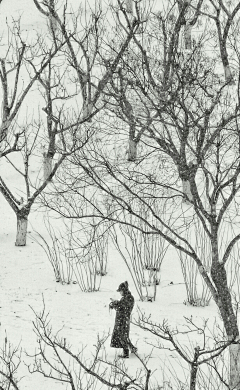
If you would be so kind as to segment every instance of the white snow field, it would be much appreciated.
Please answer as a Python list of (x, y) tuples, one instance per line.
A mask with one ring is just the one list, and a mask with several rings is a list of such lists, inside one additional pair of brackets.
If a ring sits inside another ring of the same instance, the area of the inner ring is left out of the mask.
[[(53, 334), (61, 330), (60, 334), (72, 345), (72, 350), (75, 354), (84, 347), (83, 358), (88, 364), (91, 360), (97, 340), (97, 336), (106, 334), (113, 329), (115, 312), (109, 312), (110, 298), (119, 299), (120, 295), (116, 291), (119, 284), (128, 279), (130, 288), (135, 298), (135, 305), (132, 317), (137, 318), (137, 307), (151, 315), (154, 322), (161, 323), (165, 318), (172, 327), (182, 327), (185, 323), (184, 317), (190, 318), (200, 326), (205, 319), (209, 319), (209, 327), (212, 331), (214, 322), (221, 323), (215, 304), (211, 301), (209, 307), (193, 307), (182, 304), (186, 299), (186, 293), (179, 258), (174, 250), (168, 250), (161, 269), (161, 282), (157, 292), (156, 302), (140, 302), (127, 268), (121, 257), (114, 247), (110, 247), (107, 275), (102, 278), (100, 291), (92, 293), (81, 292), (77, 284), (61, 284), (56, 282), (52, 268), (44, 251), (31, 237), (35, 230), (47, 237), (43, 220), (42, 210), (38, 211), (37, 207), (33, 207), (29, 220), (27, 247), (18, 247), (14, 245), (16, 233), (16, 218), (6, 200), (1, 195), (0, 208), (0, 245), (1, 261), (0, 288), (0, 349), (4, 346), (6, 339), (15, 347), (19, 345), (19, 351), (22, 350), (21, 361), (17, 374), (20, 390), (53, 390), (70, 389), (69, 385), (44, 377), (38, 373), (30, 374), (28, 368), (34, 360), (29, 356), (37, 351), (38, 341), (33, 329), (33, 323), (35, 316), (33, 310), (38, 313), (43, 309), (43, 299), (53, 328)], [(152, 370), (152, 385), (167, 389), (170, 376), (169, 369), (173, 374), (173, 380), (178, 377), (184, 380), (186, 372), (178, 362), (178, 355), (174, 352), (156, 348), (156, 337), (140, 329), (136, 325), (131, 325), (131, 340), (137, 345), (140, 358), (150, 355), (147, 367)], [(46, 28), (42, 16), (37, 12), (32, 0), (2, 0), (0, 7), (0, 23), (1, 29), (6, 20), (22, 15), (22, 25), (30, 34), (34, 28), (42, 29)], [(0, 170), (4, 178), (8, 178), (12, 188), (19, 188), (17, 176), (7, 165), (1, 165)], [(131, 373), (136, 373), (143, 366), (136, 356), (132, 356), (124, 363)], [(194, 350), (199, 340), (199, 336), (194, 334), (190, 341), (187, 335), (181, 334), (181, 342)], [(121, 352), (110, 348), (110, 336), (105, 344), (107, 359), (113, 363), (116, 353)], [(78, 5), (79, 0), (70, 0), (74, 7)], [(95, 388), (99, 389), (103, 386), (98, 383)]]
[[(137, 317), (137, 307), (151, 315), (153, 320), (160, 323), (165, 319), (169, 320), (169, 325), (173, 327), (177, 325), (181, 327), (185, 323), (184, 317), (192, 318), (197, 324), (202, 325), (203, 319), (210, 319), (210, 329), (215, 317), (220, 324), (215, 305), (211, 303), (207, 308), (185, 306), (183, 302), (186, 298), (186, 294), (178, 258), (174, 252), (169, 251), (162, 265), (161, 281), (155, 302), (141, 302), (137, 295), (125, 264), (114, 249), (110, 250), (107, 275), (102, 278), (100, 292), (85, 293), (81, 292), (77, 284), (63, 285), (55, 281), (53, 270), (43, 250), (28, 236), (27, 247), (14, 247), (16, 223), (15, 217), (5, 200), (1, 197), (0, 212), (2, 222), (0, 228), (1, 262), (1, 273), (0, 282), (1, 296), (0, 307), (1, 329), (0, 346), (4, 345), (5, 336), (14, 347), (20, 343), (22, 350), (22, 362), (18, 371), (18, 377), (24, 376), (18, 385), (21, 390), (56, 390), (69, 387), (46, 378), (38, 374), (30, 374), (25, 364), (30, 364), (31, 360), (25, 353), (33, 354), (37, 347), (37, 338), (33, 331), (33, 321), (35, 317), (32, 308), (39, 313), (43, 307), (43, 298), (55, 333), (61, 329), (61, 334), (72, 346), (73, 353), (85, 346), (84, 358), (89, 359), (94, 350), (97, 340), (97, 335), (103, 335), (112, 330), (114, 323), (114, 312), (109, 312), (108, 305), (111, 298), (120, 299), (120, 295), (115, 291), (122, 281), (128, 280), (132, 292), (135, 297), (135, 307), (133, 313), (133, 319)], [(132, 325), (131, 330), (131, 340), (137, 345), (140, 357), (144, 357), (152, 352), (147, 366), (152, 370), (156, 370), (152, 376), (158, 380), (160, 386), (165, 374), (165, 380), (170, 377), (165, 366), (171, 369), (171, 365), (181, 378), (183, 374), (176, 354), (154, 348), (147, 343), (156, 344), (156, 338)], [(41, 213), (33, 211), (30, 216), (29, 233), (30, 237), (33, 228), (44, 234), (44, 227)], [(141, 367), (140, 361), (136, 357), (132, 357), (124, 363), (133, 372)], [(105, 344), (107, 359), (113, 361), (116, 353), (122, 352), (109, 347), (110, 337)], [(186, 337), (182, 335), (182, 342), (190, 345)]]

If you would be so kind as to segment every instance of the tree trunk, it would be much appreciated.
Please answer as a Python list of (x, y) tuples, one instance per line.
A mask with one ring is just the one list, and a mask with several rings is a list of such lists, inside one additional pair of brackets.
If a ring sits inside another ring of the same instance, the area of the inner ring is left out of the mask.
[(235, 84), (233, 75), (231, 71), (230, 66), (231, 65), (227, 64), (225, 65), (224, 66), (224, 71), (225, 77), (226, 83), (227, 81), (230, 85), (234, 85)]
[(190, 385), (190, 390), (195, 390), (196, 388), (197, 378), (198, 366), (199, 368), (198, 361), (200, 349), (201, 348), (197, 347), (195, 349), (194, 355), (194, 359), (191, 365)]
[[(229, 348), (230, 352), (230, 378), (229, 385), (231, 390), (233, 389), (236, 390), (240, 390), (240, 344), (236, 343), (232, 343)], [(239, 342), (239, 337), (235, 340)]]
[(6, 115), (6, 108), (4, 106), (4, 99), (2, 102), (1, 110), (2, 118), (2, 122), (0, 126), (0, 142), (4, 141), (6, 139), (7, 135), (8, 129), (11, 123), (8, 119), (8, 115)]
[(28, 215), (24, 215), (20, 214), (21, 215), (17, 215), (17, 233), (15, 245), (18, 246), (25, 246), (26, 244), (27, 231), (28, 221)]
[(55, 35), (57, 34), (58, 28), (56, 19), (51, 15), (49, 17), (49, 21), (50, 31)]
[(192, 45), (191, 30), (191, 25), (188, 23), (186, 23), (184, 27), (184, 40), (185, 48), (186, 50), (190, 50), (192, 49)]
[[(93, 109), (93, 105), (91, 103), (87, 103), (87, 101), (85, 105), (84, 103), (83, 110), (83, 119), (88, 118), (92, 113)], [(87, 120), (90, 122), (93, 120), (90, 118)]]
[(233, 344), (229, 345), (230, 375), (229, 381), (230, 389), (240, 390), (240, 345), (235, 342), (239, 340), (239, 332), (238, 328), (237, 319), (233, 309), (231, 296), (228, 285), (227, 280), (227, 276), (224, 264), (219, 262), (218, 254), (217, 237), (217, 227), (213, 226), (212, 229), (212, 248), (213, 258), (211, 270), (211, 275), (217, 291), (218, 296), (217, 303), (223, 321), (227, 336), (230, 341), (234, 340)]
[(233, 74), (232, 74), (229, 62), (228, 55), (226, 48), (226, 41), (224, 41), (220, 39), (220, 50), (223, 67), (224, 67), (225, 81), (231, 85), (235, 84), (234, 79)]
[(183, 202), (190, 205), (191, 203), (189, 202), (193, 200), (193, 196), (191, 191), (190, 184), (189, 180), (183, 180), (182, 178), (182, 191), (184, 195)]
[(127, 12), (132, 14), (133, 12), (133, 7), (132, 0), (125, 0), (126, 8), (126, 10)]
[(8, 129), (11, 123), (9, 120), (7, 120), (3, 122), (0, 127), (0, 142), (6, 141), (6, 140)]
[(137, 142), (135, 140), (131, 139), (129, 139), (128, 157), (128, 161), (132, 161), (132, 162), (136, 161), (137, 155)]
[[(224, 325), (227, 335), (229, 339), (233, 339), (239, 336), (237, 320), (236, 316), (233, 309), (231, 296), (227, 282), (227, 276), (226, 271), (223, 263), (212, 264), (211, 271), (211, 275), (217, 291), (218, 296), (217, 303)], [(240, 371), (239, 374), (240, 376)]]
[(47, 156), (47, 154), (44, 154), (43, 157), (43, 165), (44, 181), (46, 181), (51, 173), (52, 173), (52, 159), (53, 161), (52, 157)]
[[(56, 36), (58, 29), (57, 21), (56, 20), (50, 12), (49, 19), (49, 24), (50, 30), (53, 34), (54, 35)], [(52, 9), (54, 10), (55, 8), (54, 0), (49, 0), (49, 4)]]

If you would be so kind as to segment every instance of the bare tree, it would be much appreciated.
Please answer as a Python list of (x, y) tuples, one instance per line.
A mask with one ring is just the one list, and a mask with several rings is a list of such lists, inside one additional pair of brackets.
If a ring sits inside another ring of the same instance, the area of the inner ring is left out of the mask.
[[(175, 351), (182, 361), (186, 363), (189, 368), (189, 383), (188, 387), (190, 390), (194, 390), (200, 386), (202, 373), (201, 374), (201, 369), (205, 364), (215, 368), (215, 375), (214, 380), (215, 384), (222, 384), (228, 388), (229, 386), (226, 367), (225, 368), (225, 375), (221, 377), (221, 368), (217, 364), (224, 353), (224, 352), (234, 340), (224, 340), (224, 336), (220, 332), (217, 334), (216, 330), (219, 331), (217, 326), (213, 335), (208, 327), (208, 320), (204, 320), (202, 325), (197, 324), (190, 318), (185, 318), (185, 323), (181, 325), (181, 327), (174, 328), (169, 325), (168, 321), (164, 319), (162, 323), (157, 323), (140, 311), (138, 312), (138, 319), (133, 323), (140, 328), (154, 335), (156, 338), (151, 345), (160, 350), (166, 350)], [(181, 335), (188, 336), (188, 347), (181, 339)]]
[[(139, 26), (142, 22), (139, 16), (135, 17), (133, 21), (122, 27), (124, 34), (119, 40), (119, 34), (117, 37), (117, 49), (115, 48), (114, 52), (110, 52), (111, 56), (109, 58), (109, 46), (112, 47), (110, 43), (105, 44), (100, 36), (105, 29), (99, 24), (105, 16), (101, 7), (99, 8), (97, 2), (96, 9), (92, 14), (92, 20), (91, 27), (82, 25), (83, 32), (81, 37), (76, 33), (69, 33), (66, 28), (65, 15), (62, 19), (58, 14), (55, 6), (53, 7), (51, 2), (47, 3), (43, 8), (37, 0), (33, 0), (37, 8), (42, 14), (55, 20), (61, 33), (61, 37), (67, 42), (67, 49), (68, 59), (76, 74), (76, 80), (79, 84), (81, 90), (82, 106), (82, 115), (85, 120), (89, 120), (99, 109), (97, 105), (99, 98), (116, 69), (127, 47), (137, 31)], [(93, 73), (95, 69), (99, 64), (99, 57), (108, 56), (108, 67), (103, 75), (98, 75), (96, 71)], [(116, 10), (113, 9), (113, 15), (117, 14), (123, 10), (121, 2), (117, 0)], [(79, 14), (73, 20), (73, 30), (77, 29)], [(66, 16), (66, 6), (64, 10)], [(89, 23), (88, 19), (85, 23)]]
[(104, 345), (109, 335), (98, 336), (92, 360), (86, 362), (84, 356), (84, 346), (81, 351), (75, 351), (65, 338), (61, 336), (58, 332), (55, 334), (51, 326), (49, 316), (44, 305), (43, 310), (39, 313), (35, 312), (35, 321), (33, 321), (34, 331), (38, 340), (38, 350), (32, 357), (34, 362), (28, 366), (31, 373), (39, 373), (50, 379), (63, 383), (68, 384), (72, 390), (78, 390), (82, 388), (88, 388), (98, 383), (107, 388), (127, 389), (133, 385), (138, 390), (148, 390), (151, 371), (147, 366), (147, 360), (139, 358), (142, 367), (135, 377), (129, 373), (125, 365), (116, 360), (112, 361), (108, 361), (104, 349)]
[[(237, 228), (233, 236), (227, 238), (222, 233), (228, 224), (238, 224), (240, 177), (239, 152), (240, 148), (239, 125), (239, 73), (236, 78), (238, 83), (232, 86), (229, 78), (219, 74), (219, 66), (223, 64), (219, 57), (219, 47), (218, 36), (207, 7), (211, 8), (209, 3), (201, 2), (191, 5), (199, 22), (203, 23), (203, 28), (195, 37), (195, 42), (191, 51), (186, 53), (183, 49), (182, 36), (185, 20), (185, 16), (189, 3), (185, 1), (180, 8), (178, 2), (173, 2), (169, 8), (154, 11), (147, 20), (143, 38), (135, 35), (131, 44), (137, 54), (134, 58), (130, 55), (127, 61), (123, 56), (124, 70), (119, 79), (124, 78), (125, 86), (132, 85), (127, 98), (139, 95), (138, 108), (142, 115), (137, 115), (138, 124), (143, 126), (144, 130), (140, 142), (142, 148), (134, 165), (125, 161), (121, 143), (128, 138), (128, 132), (122, 124), (113, 132), (114, 127), (119, 123), (111, 113), (105, 121), (97, 141), (93, 139), (84, 151), (69, 160), (73, 175), (87, 184), (88, 195), (76, 186), (71, 193), (72, 184), (66, 183), (65, 191), (69, 193), (66, 208), (59, 210), (50, 196), (47, 204), (67, 218), (81, 218), (89, 216), (131, 226), (145, 234), (159, 235), (174, 247), (187, 255), (197, 264), (199, 272), (207, 285), (220, 312), (228, 338), (237, 342), (229, 345), (230, 357), (230, 389), (240, 389), (240, 359), (239, 330), (230, 292), (226, 270), (226, 264), (234, 247), (240, 238)], [(190, 217), (198, 219), (210, 241), (211, 264), (210, 269), (205, 267), (202, 255), (186, 236), (186, 226), (184, 216), (188, 205)], [(239, 71), (238, 39), (234, 29), (237, 23), (238, 5), (234, 3), (235, 7), (227, 20), (227, 34), (231, 30), (231, 40), (232, 56)], [(76, 194), (88, 201), (89, 211), (85, 215), (72, 213), (69, 207)], [(172, 212), (171, 225), (164, 214), (160, 214), (152, 205), (153, 198), (157, 201), (167, 198), (168, 208)], [(150, 212), (147, 217), (141, 214), (143, 205)], [(126, 22), (130, 22), (128, 14), (123, 10)], [(112, 84), (120, 74), (115, 71)], [(118, 154), (116, 157), (116, 145), (120, 145)], [(226, 45), (230, 45), (229, 34)], [(224, 6), (219, 1), (219, 9)], [(108, 107), (111, 112), (113, 103)], [(126, 113), (122, 110), (122, 118)], [(182, 199), (188, 202), (182, 204)], [(211, 47), (215, 48), (209, 53)]]
[[(59, 46), (47, 53), (41, 52), (39, 46), (35, 48), (34, 54), (40, 59), (40, 66), (36, 67), (36, 73), (32, 78), (26, 79), (23, 85), (21, 78), (26, 76), (26, 72), (24, 64), (32, 55), (32, 48), (35, 43), (26, 41), (21, 37), (20, 19), (11, 26), (6, 25), (7, 31), (8, 29), (9, 42), (2, 46), (7, 46), (5, 50), (5, 55), (0, 60), (0, 76), (2, 92), (2, 116), (0, 130), (1, 151), (4, 152), (14, 134), (18, 133), (11, 130), (10, 135), (8, 131), (11, 125), (13, 126), (15, 120), (26, 97), (39, 76), (48, 65), (51, 60), (62, 46), (65, 42), (61, 42)], [(5, 141), (4, 147), (3, 145), (3, 141)], [(7, 137), (9, 134), (10, 140)]]
[[(1, 146), (1, 157), (7, 159), (11, 164), (11, 156), (13, 152), (17, 152), (23, 156), (23, 170), (19, 169), (19, 165), (16, 169), (24, 179), (26, 186), (26, 191), (28, 202), (24, 202), (22, 195), (18, 198), (14, 195), (2, 177), (0, 179), (0, 190), (3, 195), (17, 216), (17, 232), (16, 245), (25, 245), (26, 240), (27, 218), (35, 198), (38, 194), (38, 190), (32, 198), (30, 195), (29, 170), (29, 159), (34, 147), (36, 146), (36, 140), (37, 132), (31, 138), (29, 132), (29, 123), (22, 123), (16, 121), (17, 115), (27, 108), (23, 104), (27, 97), (30, 93), (34, 84), (40, 75), (49, 64), (51, 60), (56, 54), (63, 43), (56, 47), (47, 54), (41, 50), (40, 41), (34, 42), (34, 54), (37, 59), (35, 68), (36, 70), (34, 77), (26, 77), (27, 71), (25, 64), (32, 57), (33, 51), (33, 43), (29, 42), (25, 43), (21, 36), (20, 22), (17, 22), (12, 29), (7, 25), (10, 39), (6, 51), (5, 57), (1, 59), (1, 67), (0, 76), (2, 84), (3, 97), (2, 104)], [(26, 81), (22, 83), (22, 76)]]
[[(37, 339), (37, 346), (33, 354), (26, 353), (27, 359), (26, 361), (21, 354), (20, 346), (13, 348), (5, 337), (4, 345), (0, 352), (0, 372), (1, 380), (0, 389), (11, 389), (20, 390), (18, 375), (23, 361), (28, 368), (30, 374), (40, 373), (51, 382), (67, 385), (72, 390), (86, 389), (100, 385), (104, 388), (128, 389), (133, 387), (138, 390), (146, 390), (157, 387), (164, 387), (164, 383), (158, 377), (156, 382), (152, 380), (152, 370), (148, 368), (151, 354), (135, 354), (139, 364), (135, 372), (130, 371), (125, 363), (118, 359), (109, 359), (106, 352), (105, 347), (109, 334), (98, 335), (91, 358), (87, 357), (84, 344), (79, 351), (75, 345), (71, 345), (64, 336), (64, 329), (54, 331), (51, 325), (51, 319), (43, 301), (43, 309), (39, 312), (34, 311), (33, 329)], [(227, 340), (218, 324), (214, 324), (214, 332), (208, 327), (208, 320), (203, 320), (201, 324), (195, 324), (192, 318), (185, 318), (185, 323), (175, 329), (165, 320), (161, 323), (154, 322), (151, 317), (146, 315), (139, 310), (137, 319), (132, 322), (141, 330), (151, 334), (151, 341), (146, 342), (155, 352), (159, 350), (164, 351), (167, 358), (168, 352), (179, 358), (179, 363), (186, 373), (183, 381), (181, 377), (176, 378), (176, 368), (170, 369), (171, 379), (164, 373), (164, 378), (169, 380), (170, 386), (175, 379), (180, 388), (195, 390), (211, 384), (213, 389), (220, 388), (229, 388), (228, 375), (228, 367), (224, 362), (226, 350), (233, 340)], [(210, 377), (205, 378), (210, 373)]]
[(215, 21), (218, 36), (220, 53), (222, 64), (224, 68), (225, 79), (227, 83), (234, 84), (234, 77), (233, 73), (231, 69), (229, 58), (230, 57), (228, 48), (228, 44), (229, 40), (235, 39), (235, 37), (229, 37), (233, 34), (231, 30), (235, 28), (235, 26), (238, 22), (235, 20), (238, 15), (239, 10), (240, 12), (240, 4), (234, 1), (233, 4), (227, 6), (221, 1), (216, 2), (212, 1), (211, 4), (213, 8), (213, 12), (209, 16)]
[[(23, 43), (18, 62), (7, 71), (4, 60), (2, 64), (2, 71), (1, 75), (4, 94), (3, 99), (3, 133), (6, 138), (6, 130), (18, 111), (24, 98), (36, 81), (39, 85), (46, 104), (43, 110), (46, 114), (46, 125), (43, 125), (43, 117), (31, 119), (35, 124), (35, 131), (31, 132), (31, 123), (19, 124), (20, 131), (15, 135), (14, 141), (8, 152), (19, 150), (22, 155), (22, 169), (8, 157), (9, 162), (24, 179), (25, 185), (25, 199), (17, 199), (6, 180), (1, 179), (0, 190), (17, 216), (17, 232), (16, 245), (26, 245), (27, 224), (30, 211), (33, 204), (52, 179), (65, 158), (84, 146), (92, 133), (90, 122), (104, 105), (101, 101), (102, 93), (139, 26), (141, 21), (136, 18), (124, 28), (122, 36), (118, 36), (116, 50), (109, 60), (109, 69), (99, 74), (99, 56), (107, 55), (110, 45), (103, 40), (104, 26), (104, 15), (101, 7), (89, 15), (91, 23), (87, 23), (89, 19), (82, 22), (80, 34), (77, 29), (78, 17), (74, 19), (72, 25), (67, 18), (67, 6), (65, 6), (61, 18), (57, 12), (54, 3), (50, 2), (42, 5), (36, 0), (34, 2), (38, 10), (58, 26), (59, 34), (51, 30), (49, 35), (37, 37), (35, 46), (31, 48), (29, 56), (25, 60), (29, 79), (29, 83), (24, 90), (22, 97), (18, 100), (13, 115), (8, 117), (17, 96), (17, 82), (25, 48)], [(31, 180), (29, 166), (33, 153), (40, 153), (39, 146), (45, 142), (44, 169), (44, 179), (40, 184)], [(11, 104), (8, 97), (7, 73), (16, 69), (15, 84)], [(66, 59), (74, 71), (75, 77), (66, 68)], [(19, 28), (16, 36), (21, 42), (21, 36)], [(119, 12), (120, 3), (113, 12)], [(55, 162), (52, 167), (53, 156), (56, 156)], [(64, 64), (59, 71), (59, 62)], [(37, 65), (41, 58), (41, 66)], [(22, 134), (20, 142), (18, 134)], [(73, 87), (69, 91), (69, 85)], [(41, 100), (39, 95), (39, 104)]]

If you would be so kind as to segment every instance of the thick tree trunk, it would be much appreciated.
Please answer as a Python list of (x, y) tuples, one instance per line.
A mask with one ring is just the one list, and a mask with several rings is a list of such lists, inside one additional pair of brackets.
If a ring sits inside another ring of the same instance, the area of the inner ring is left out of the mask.
[(44, 181), (46, 181), (51, 173), (52, 173), (52, 162), (53, 158), (48, 156), (45, 153), (43, 156), (43, 165)]
[(192, 204), (189, 202), (193, 200), (193, 196), (191, 191), (190, 184), (189, 180), (182, 180), (182, 191), (184, 195), (183, 202), (187, 204)]
[(217, 303), (224, 325), (226, 333), (228, 337), (229, 341), (234, 340), (233, 344), (229, 345), (230, 363), (230, 376), (229, 381), (230, 389), (240, 390), (240, 345), (235, 342), (239, 340), (239, 332), (238, 328), (237, 319), (233, 309), (231, 296), (228, 285), (227, 280), (227, 275), (224, 264), (219, 262), (218, 249), (218, 237), (217, 235), (218, 227), (215, 223), (211, 228), (212, 238), (211, 244), (212, 246), (212, 259), (211, 275), (217, 291), (218, 298), (216, 303)]
[(190, 390), (195, 390), (196, 388), (197, 375), (198, 367), (197, 365), (192, 365), (191, 370), (190, 385)]
[(15, 245), (18, 246), (25, 246), (26, 244), (27, 231), (28, 221), (28, 215), (24, 215), (20, 214), (21, 215), (17, 215), (17, 233)]
[[(236, 343), (232, 343), (229, 348), (230, 352), (230, 382), (229, 380), (230, 389), (240, 390), (240, 344)], [(239, 342), (239, 337), (235, 340)]]
[(129, 139), (128, 157), (128, 161), (132, 161), (132, 162), (136, 161), (137, 155), (137, 142), (135, 140), (131, 139)]
[[(224, 325), (228, 339), (232, 339), (239, 336), (237, 320), (236, 316), (233, 309), (231, 295), (228, 287), (227, 280), (227, 276), (226, 271), (222, 263), (212, 264), (211, 275), (217, 291), (218, 295), (218, 299), (217, 303)], [(240, 371), (239, 374), (240, 376)]]

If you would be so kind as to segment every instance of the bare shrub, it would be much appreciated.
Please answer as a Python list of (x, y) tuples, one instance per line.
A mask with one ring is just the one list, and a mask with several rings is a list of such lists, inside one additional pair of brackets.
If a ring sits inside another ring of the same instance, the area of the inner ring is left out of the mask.
[[(127, 266), (132, 278), (139, 296), (142, 301), (155, 301), (156, 297), (157, 287), (160, 283), (160, 276), (161, 266), (167, 251), (170, 244), (164, 239), (164, 237), (154, 233), (149, 227), (149, 223), (154, 223), (154, 217), (151, 213), (148, 207), (135, 201), (134, 207), (139, 208), (139, 212), (141, 215), (141, 219), (134, 219), (134, 216), (131, 217), (130, 222), (126, 220), (125, 224), (120, 224), (111, 228), (111, 235), (113, 243)], [(156, 201), (153, 199), (151, 203), (151, 207), (157, 215), (163, 215), (169, 222), (173, 212), (167, 212), (167, 204), (163, 201)]]
[(19, 384), (20, 380), (18, 377), (18, 369), (22, 359), (22, 357), (20, 345), (13, 347), (11, 343), (8, 340), (7, 336), (5, 336), (3, 346), (0, 350), (0, 390), (19, 390)]
[(45, 227), (48, 234), (49, 240), (45, 239), (43, 235), (36, 231), (35, 230), (35, 234), (30, 237), (38, 244), (42, 247), (45, 252), (50, 263), (53, 269), (56, 281), (57, 282), (70, 284), (72, 281), (73, 272), (68, 256), (69, 254), (65, 247), (65, 241), (64, 243), (65, 238), (60, 231), (56, 232), (56, 230), (51, 225), (48, 219), (46, 217), (45, 222)]
[(102, 224), (98, 224), (92, 219), (87, 219), (86, 223), (71, 220), (70, 225), (65, 225), (68, 238), (68, 245), (66, 249), (68, 253), (68, 259), (74, 275), (81, 290), (87, 292), (98, 291), (100, 288), (102, 276), (106, 275), (107, 271), (108, 249), (108, 236), (109, 234), (107, 225)]
[[(180, 259), (183, 276), (187, 294), (187, 298), (184, 303), (194, 306), (208, 306), (211, 299), (211, 293), (206, 284), (199, 271), (197, 264), (185, 253), (181, 251), (177, 251)], [(204, 229), (198, 219), (194, 216), (190, 222), (190, 223), (186, 221), (186, 226), (185, 237), (191, 242), (194, 249), (201, 259), (206, 270), (208, 273), (210, 271), (211, 257), (211, 244), (209, 238), (206, 233)]]
[(75, 283), (79, 285), (81, 291), (88, 292), (98, 291), (100, 288), (102, 276), (106, 275), (107, 271), (108, 245), (108, 228), (103, 224), (92, 227), (89, 220), (86, 224), (76, 222), (64, 223), (62, 231), (52, 227), (49, 219), (45, 218), (45, 225), (49, 238), (49, 242), (40, 233), (36, 232), (36, 236), (31, 236), (44, 250), (53, 269), (56, 281), (65, 284)]
[(112, 239), (114, 244), (127, 266), (129, 270), (138, 293), (141, 300), (155, 301), (157, 287), (160, 283), (160, 273), (161, 265), (169, 245), (165, 240), (158, 236), (155, 236), (151, 234), (147, 235), (129, 225), (118, 227), (124, 242), (124, 247), (120, 242), (119, 235), (116, 228), (112, 229)]
[(81, 253), (78, 253), (78, 250), (71, 248), (69, 251), (69, 256), (70, 264), (77, 282), (81, 290), (85, 292), (92, 292), (100, 290), (101, 280), (101, 276), (97, 269), (98, 263), (97, 259), (91, 252), (87, 251), (81, 251)]

